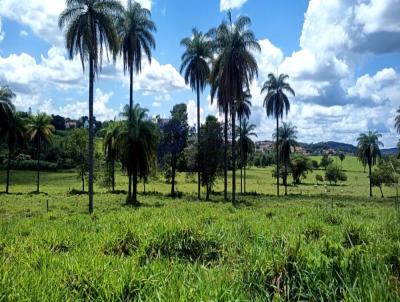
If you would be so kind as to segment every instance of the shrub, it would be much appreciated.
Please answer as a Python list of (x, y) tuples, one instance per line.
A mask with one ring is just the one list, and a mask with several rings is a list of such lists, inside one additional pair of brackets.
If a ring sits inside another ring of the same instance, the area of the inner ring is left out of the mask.
[(336, 165), (330, 164), (326, 169), (325, 176), (325, 180), (332, 184), (332, 182), (336, 185), (338, 181), (347, 181), (347, 175), (342, 171), (340, 167)]
[(318, 174), (315, 176), (315, 178), (318, 185), (320, 183), (318, 182), (323, 182), (324, 180), (322, 176)]
[(164, 232), (159, 238), (151, 242), (145, 251), (145, 258), (141, 260), (149, 261), (162, 257), (170, 259), (182, 260), (190, 262), (201, 262), (204, 264), (208, 265), (220, 258), (221, 254), (221, 246), (216, 240), (209, 238), (203, 234), (192, 229), (184, 229), (182, 230), (177, 230)]
[[(12, 170), (29, 170), (33, 171), (37, 170), (37, 161), (35, 160), (12, 160), (11, 159), (10, 164)], [(40, 170), (45, 171), (56, 171), (58, 170), (58, 166), (56, 163), (44, 161), (40, 161)], [(7, 161), (5, 161), (3, 165), (7, 165)]]

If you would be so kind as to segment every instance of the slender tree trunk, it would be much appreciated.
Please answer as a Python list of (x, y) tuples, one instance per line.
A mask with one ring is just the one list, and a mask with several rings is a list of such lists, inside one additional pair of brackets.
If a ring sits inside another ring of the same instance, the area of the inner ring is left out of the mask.
[(200, 150), (200, 92), (199, 81), (197, 81), (197, 160), (198, 188), (198, 197), (199, 201), (201, 199), (200, 190), (200, 166), (199, 158)]
[(236, 140), (235, 136), (236, 134), (235, 123), (235, 117), (236, 113), (235, 106), (233, 103), (232, 108), (232, 203), (235, 207), (236, 205)]
[(8, 159), (7, 167), (6, 184), (6, 194), (10, 193), (9, 192), (9, 184), (10, 176), (11, 162), (10, 164), (11, 160), (11, 149), (9, 146)]
[(247, 162), (247, 158), (245, 158), (244, 163), (244, 193), (246, 193), (246, 174)]
[(210, 190), (210, 186), (208, 183), (206, 186), (206, 192), (207, 190), (206, 195), (206, 200), (209, 201), (209, 197), (211, 189)]
[(276, 121), (276, 159), (277, 175), (276, 173), (277, 179), (277, 195), (279, 198), (279, 182), (280, 176), (279, 178), (280, 173), (279, 168), (279, 150), (278, 146), (279, 124), (279, 117), (277, 114)]
[(381, 194), (381, 198), (384, 198), (384, 195), (382, 189), (382, 185), (379, 185), (379, 187)]
[(240, 116), (239, 121), (240, 139), (240, 146), (239, 150), (240, 154), (240, 192), (243, 193), (243, 150), (242, 145), (243, 141), (242, 132), (242, 119)]
[(37, 193), (41, 192), (40, 191), (40, 161), (41, 145), (41, 141), (40, 136), (38, 139), (37, 162)]
[[(133, 65), (131, 65), (129, 69), (130, 77), (129, 97), (129, 106), (128, 121), (128, 125), (130, 131), (131, 126), (132, 113), (133, 105)], [(128, 195), (129, 193), (128, 200), (127, 198), (129, 204), (132, 204), (132, 188), (131, 190), (132, 184), (132, 173), (129, 173), (128, 175), (129, 179), (128, 184), (129, 182), (129, 186)]]
[(93, 203), (93, 191), (94, 169), (94, 132), (93, 106), (94, 74), (94, 63), (92, 55), (89, 55), (89, 66), (90, 64), (89, 73), (89, 134), (88, 157), (88, 175), (88, 185), (89, 207), (89, 214), (93, 213), (94, 206)]
[(112, 192), (114, 195), (115, 191), (115, 161), (116, 160), (112, 159)]
[(146, 180), (143, 176), (143, 194), (146, 195)]
[(224, 201), (227, 201), (227, 196), (228, 178), (228, 160), (227, 156), (228, 156), (227, 152), (228, 148), (228, 111), (226, 107), (225, 109), (225, 113), (224, 132), (224, 138), (225, 142), (224, 147)]
[(173, 156), (172, 159), (172, 179), (171, 192), (171, 196), (174, 197), (175, 197), (175, 178), (176, 166), (175, 168), (176, 163), (175, 156)]
[(374, 196), (372, 194), (372, 181), (371, 176), (372, 168), (372, 164), (369, 163), (368, 165), (369, 167), (369, 175), (370, 191), (370, 197)]
[(133, 204), (138, 204), (137, 197), (137, 181), (138, 177), (137, 173), (137, 169), (136, 166), (133, 172), (133, 199), (132, 197)]
[(131, 172), (128, 172), (128, 192), (127, 205), (131, 204), (132, 196), (132, 181)]
[(288, 171), (288, 167), (287, 160), (285, 160), (285, 173), (284, 178), (285, 192), (285, 196), (287, 196), (287, 185)]

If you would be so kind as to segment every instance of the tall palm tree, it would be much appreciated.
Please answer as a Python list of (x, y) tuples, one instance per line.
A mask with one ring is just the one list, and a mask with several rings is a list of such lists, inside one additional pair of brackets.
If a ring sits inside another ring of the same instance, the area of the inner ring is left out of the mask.
[[(212, 58), (213, 54), (213, 47), (211, 39), (196, 29), (192, 29), (192, 36), (182, 39), (181, 44), (186, 48), (181, 58), (182, 61), (180, 71), (184, 76), (186, 84), (190, 86), (192, 90), (196, 90), (197, 96), (197, 155), (200, 151), (200, 92), (203, 92), (206, 86), (210, 73), (209, 62)], [(200, 188), (201, 184), (199, 162), (199, 156), (197, 156), (198, 184), (198, 199), (200, 199)]]
[(274, 133), (274, 137), (277, 141), (280, 153), (280, 157), (284, 164), (284, 170), (283, 181), (285, 188), (285, 195), (287, 195), (287, 186), (288, 170), (288, 166), (290, 162), (290, 157), (293, 149), (294, 149), (298, 146), (297, 139), (297, 135), (296, 137), (297, 132), (296, 127), (289, 123), (285, 123), (281, 126), (278, 131), (278, 137)]
[(105, 132), (103, 142), (104, 153), (106, 157), (106, 161), (111, 165), (112, 191), (115, 194), (115, 164), (118, 155), (117, 142), (121, 129), (121, 123), (114, 121), (108, 124), (104, 131)]
[[(274, 74), (270, 73), (268, 76), (268, 80), (264, 84), (262, 88), (261, 93), (267, 93), (264, 99), (264, 106), (266, 109), (267, 116), (273, 116), (276, 120), (276, 139), (278, 139), (279, 135), (278, 133), (279, 129), (279, 119), (283, 117), (284, 111), (287, 115), (290, 110), (290, 103), (287, 94), (288, 93), (295, 96), (295, 93), (291, 86), (286, 81), (290, 76), (282, 74), (277, 78)], [(279, 196), (279, 148), (276, 140), (276, 159), (277, 183), (277, 196)]]
[(249, 121), (246, 119), (244, 119), (241, 126), (239, 130), (239, 144), (242, 154), (243, 163), (244, 175), (244, 193), (246, 193), (246, 174), (247, 162), (249, 154), (253, 153), (255, 148), (255, 145), (251, 138), (253, 137), (257, 137), (257, 135), (254, 131), (256, 127), (254, 124), (249, 124)]
[(372, 197), (372, 182), (371, 180), (372, 166), (376, 164), (378, 158), (381, 156), (380, 147), (383, 147), (383, 143), (379, 139), (383, 136), (375, 131), (369, 131), (366, 133), (361, 133), (357, 139), (358, 145), (358, 156), (360, 161), (367, 164), (369, 169), (370, 189), (370, 197)]
[(44, 113), (40, 113), (37, 115), (31, 117), (27, 125), (27, 135), (29, 139), (33, 142), (36, 148), (37, 154), (36, 153), (37, 159), (37, 188), (36, 192), (39, 193), (40, 177), (40, 158), (42, 149), (47, 145), (52, 143), (53, 133), (55, 131), (54, 127), (51, 123), (52, 118)]
[[(247, 90), (243, 92), (243, 98), (238, 100), (236, 106), (237, 114), (239, 121), (239, 130), (240, 136), (242, 133), (242, 122), (244, 118), (249, 119), (251, 112), (251, 97), (252, 97), (249, 90)], [(243, 163), (244, 165), (243, 152), (242, 146), (243, 145), (239, 144), (240, 150), (240, 158), (241, 162), (240, 169), (240, 176), (241, 190), (241, 194), (243, 191)]]
[[(143, 179), (148, 176), (151, 170), (154, 166), (156, 162), (157, 148), (159, 141), (159, 135), (156, 125), (148, 119), (147, 114), (148, 110), (140, 107), (137, 103), (129, 114), (129, 107), (125, 107), (125, 114), (128, 118), (117, 139), (117, 148), (119, 151), (122, 164), (127, 171), (128, 175), (132, 175), (133, 194), (128, 196), (127, 200), (127, 204), (139, 204), (137, 198), (137, 188), (138, 178)], [(131, 190), (129, 187), (129, 193)]]
[(395, 118), (395, 127), (398, 133), (400, 134), (400, 107), (396, 112), (397, 114)]
[(14, 152), (17, 146), (21, 146), (24, 142), (25, 133), (26, 131), (25, 126), (25, 122), (21, 116), (14, 110), (8, 110), (6, 117), (2, 121), (2, 126), (0, 129), (0, 137), (4, 138), (8, 148), (8, 156), (6, 178), (6, 193), (9, 194), (9, 187), (11, 164), (11, 159)]
[(253, 79), (258, 76), (258, 68), (256, 60), (254, 56), (254, 51), (260, 51), (261, 49), (256, 39), (254, 33), (249, 29), (251, 22), (249, 17), (241, 16), (232, 24), (231, 14), (228, 12), (229, 24), (224, 22), (216, 29), (211, 32), (214, 37), (214, 44), (217, 56), (213, 63), (213, 70), (211, 73), (211, 82), (218, 80), (221, 92), (229, 104), (231, 116), (232, 128), (232, 204), (236, 206), (236, 128), (235, 124), (236, 120), (236, 102), (243, 98), (243, 87), (249, 89), (250, 84)]
[(115, 22), (120, 16), (123, 10), (123, 7), (118, 0), (66, 0), (67, 8), (59, 15), (59, 27), (65, 29), (66, 47), (69, 53), (71, 59), (76, 56), (79, 56), (84, 71), (86, 63), (89, 65), (89, 139), (88, 156), (89, 178), (89, 213), (93, 213), (93, 187), (94, 169), (93, 165), (94, 157), (94, 126), (93, 103), (93, 89), (95, 77), (101, 69), (104, 50), (107, 55), (111, 53), (115, 61), (119, 44), (117, 32), (115, 28)]
[[(133, 73), (139, 74), (141, 72), (143, 53), (147, 58), (148, 61), (151, 65), (152, 51), (156, 45), (153, 34), (156, 30), (156, 25), (151, 19), (151, 12), (147, 9), (143, 8), (138, 2), (129, 0), (121, 18), (118, 21), (117, 27), (119, 38), (121, 42), (120, 53), (122, 54), (124, 67), (124, 72), (129, 72), (130, 79), (129, 98), (129, 114), (131, 114), (133, 109)], [(129, 187), (131, 187), (131, 176), (129, 176)], [(130, 115), (127, 120), (130, 120)]]

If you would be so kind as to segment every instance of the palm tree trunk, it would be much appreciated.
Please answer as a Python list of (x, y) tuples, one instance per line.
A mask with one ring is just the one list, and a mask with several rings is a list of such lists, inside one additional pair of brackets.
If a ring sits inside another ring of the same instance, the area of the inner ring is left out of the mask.
[(81, 174), (82, 188), (82, 192), (85, 192), (84, 176), (84, 169), (82, 166), (81, 170)]
[(279, 151), (278, 144), (279, 126), (279, 117), (277, 114), (276, 121), (276, 161), (277, 175), (276, 173), (277, 179), (277, 195), (279, 198), (279, 173)]
[(137, 169), (136, 166), (133, 172), (133, 199), (132, 197), (133, 204), (138, 204), (137, 197), (137, 177), (138, 179), (137, 173)]
[(89, 134), (88, 157), (88, 175), (88, 184), (89, 206), (89, 214), (93, 213), (93, 189), (94, 169), (93, 164), (94, 166), (94, 160), (93, 156), (94, 152), (94, 136), (93, 121), (94, 123), (93, 116), (93, 97), (94, 75), (94, 64), (92, 55), (90, 53), (89, 58), (89, 63), (90, 67), (89, 72)]
[(11, 160), (11, 149), (9, 145), (8, 159), (7, 166), (6, 184), (6, 194), (10, 193), (9, 192), (9, 184), (10, 176), (11, 162), (10, 164)]
[(132, 194), (132, 180), (131, 173), (129, 170), (128, 175), (128, 192), (127, 205), (131, 204)]
[(115, 161), (116, 160), (112, 159), (112, 192), (114, 195), (115, 191)]
[(233, 103), (232, 108), (232, 202), (233, 206), (236, 206), (236, 141), (235, 137), (236, 133), (235, 124), (235, 117), (236, 113), (235, 106)]
[(247, 162), (247, 158), (245, 158), (244, 163), (244, 193), (246, 193), (246, 172)]
[(172, 179), (171, 192), (171, 196), (174, 197), (175, 197), (175, 180), (176, 166), (175, 168), (176, 164), (175, 155), (173, 155), (172, 160)]
[(37, 190), (36, 190), (38, 194), (40, 191), (40, 161), (41, 145), (41, 140), (39, 135), (38, 142), (37, 159)]
[(227, 181), (228, 175), (228, 160), (227, 156), (228, 142), (228, 112), (226, 107), (225, 109), (225, 113), (224, 132), (224, 138), (225, 142), (224, 147), (224, 201), (227, 201), (227, 193), (228, 179)]
[[(129, 69), (130, 77), (129, 97), (129, 105), (128, 124), (129, 129), (131, 126), (132, 113), (133, 105), (133, 65), (131, 65)], [(129, 186), (128, 195), (129, 193), (128, 200), (127, 198), (129, 204), (132, 204), (132, 192), (131, 188), (132, 184), (132, 173), (130, 173), (128, 174), (129, 180)]]
[(239, 121), (240, 139), (240, 146), (239, 150), (240, 154), (240, 188), (240, 192), (243, 193), (243, 156), (242, 139), (243, 141), (242, 132), (242, 119), (240, 116)]
[(287, 160), (285, 160), (285, 173), (284, 178), (285, 192), (285, 196), (287, 196), (287, 185), (288, 171), (288, 167)]
[(200, 192), (200, 164), (199, 160), (200, 148), (200, 92), (199, 81), (197, 81), (197, 161), (198, 181), (198, 197), (199, 201), (201, 199)]
[(371, 176), (372, 168), (372, 164), (369, 163), (368, 165), (369, 167), (369, 175), (370, 191), (370, 197), (374, 196), (372, 194), (372, 181)]

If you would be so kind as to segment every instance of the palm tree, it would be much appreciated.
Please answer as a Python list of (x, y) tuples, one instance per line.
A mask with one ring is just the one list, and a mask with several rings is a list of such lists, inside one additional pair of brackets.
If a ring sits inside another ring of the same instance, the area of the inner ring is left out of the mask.
[(85, 70), (85, 64), (89, 63), (89, 138), (88, 157), (89, 179), (89, 213), (93, 213), (93, 197), (94, 157), (94, 126), (93, 103), (93, 89), (95, 77), (101, 69), (104, 49), (108, 58), (108, 53), (111, 52), (115, 61), (119, 45), (118, 36), (115, 27), (115, 22), (120, 16), (123, 10), (123, 7), (118, 0), (66, 0), (67, 8), (63, 11), (59, 17), (59, 28), (65, 28), (66, 47), (69, 53), (71, 59), (76, 56), (79, 56), (81, 61), (83, 70)]
[(9, 187), (11, 164), (11, 160), (12, 156), (15, 151), (16, 147), (23, 144), (26, 130), (25, 127), (25, 122), (19, 114), (14, 110), (8, 110), (6, 117), (2, 121), (2, 126), (0, 129), (0, 137), (4, 138), (7, 144), (8, 150), (7, 170), (6, 177), (6, 193), (9, 194)]
[(44, 113), (40, 113), (37, 115), (32, 117), (28, 123), (27, 128), (27, 135), (29, 139), (33, 142), (36, 148), (37, 154), (37, 188), (36, 192), (39, 193), (40, 175), (40, 157), (42, 149), (48, 144), (52, 143), (53, 133), (55, 130), (53, 125), (51, 123), (52, 118)]
[(224, 98), (228, 103), (230, 108), (232, 127), (232, 204), (236, 206), (236, 128), (235, 124), (237, 111), (236, 110), (236, 101), (243, 99), (243, 87), (249, 89), (250, 84), (253, 79), (258, 76), (258, 68), (256, 60), (254, 56), (254, 51), (260, 51), (261, 49), (253, 33), (249, 28), (251, 24), (250, 18), (242, 16), (238, 18), (233, 25), (230, 12), (228, 13), (229, 23), (224, 22), (216, 29), (211, 32), (214, 37), (214, 44), (217, 56), (213, 64), (213, 70), (210, 77), (210, 83), (219, 82), (219, 89)]
[(372, 166), (376, 164), (377, 160), (381, 155), (380, 148), (384, 144), (378, 140), (383, 136), (375, 131), (368, 131), (368, 133), (361, 133), (357, 139), (358, 145), (358, 156), (360, 161), (367, 164), (369, 168), (370, 190), (370, 197), (372, 197), (372, 182), (371, 180)]
[(115, 193), (115, 162), (117, 159), (118, 153), (117, 144), (117, 140), (119, 136), (121, 128), (121, 123), (114, 121), (108, 124), (104, 131), (105, 131), (103, 142), (104, 153), (106, 157), (106, 161), (111, 165), (112, 193)]
[[(127, 4), (127, 8), (123, 13), (122, 18), (119, 19), (117, 28), (119, 37), (121, 41), (120, 51), (123, 57), (124, 67), (124, 72), (129, 71), (130, 78), (129, 103), (129, 114), (131, 114), (133, 109), (133, 76), (134, 70), (137, 74), (141, 73), (143, 52), (148, 61), (151, 65), (152, 51), (156, 45), (153, 34), (156, 30), (156, 25), (151, 19), (151, 12), (147, 9), (144, 8), (137, 2), (129, 0)], [(129, 176), (129, 187), (131, 187), (131, 176)], [(127, 120), (130, 120), (130, 115)]]
[[(192, 90), (196, 90), (197, 96), (197, 155), (200, 151), (200, 92), (203, 92), (206, 86), (208, 78), (209, 78), (210, 70), (208, 62), (212, 59), (213, 53), (212, 41), (206, 36), (196, 29), (192, 29), (192, 36), (182, 39), (181, 43), (186, 49), (181, 58), (182, 61), (180, 71), (184, 76), (186, 84), (190, 86)], [(201, 184), (199, 162), (199, 156), (197, 156), (198, 184), (198, 199), (200, 199), (200, 188)]]
[[(285, 81), (290, 77), (287, 75), (281, 74), (277, 79), (274, 74), (268, 74), (268, 80), (264, 84), (262, 88), (261, 93), (267, 92), (264, 101), (264, 106), (266, 109), (267, 116), (273, 116), (276, 120), (276, 140), (279, 136), (278, 132), (279, 130), (279, 119), (283, 117), (284, 111), (287, 115), (290, 110), (290, 103), (286, 93), (289, 93), (295, 97), (295, 93), (291, 86)], [(277, 196), (279, 196), (279, 151), (278, 144), (276, 141), (276, 160), (277, 182)]]
[[(252, 96), (251, 95), (249, 90), (247, 90), (243, 92), (243, 98), (238, 100), (236, 106), (237, 114), (239, 121), (239, 133), (242, 134), (242, 122), (244, 118), (249, 119), (251, 112), (251, 105), (252, 107), (251, 100), (250, 102)], [(243, 163), (244, 165), (243, 152), (242, 146), (243, 145), (239, 144), (240, 148), (241, 170), (240, 168), (241, 190), (241, 194), (243, 191)]]
[(248, 120), (244, 119), (241, 126), (239, 130), (240, 135), (239, 136), (239, 144), (242, 154), (244, 173), (244, 193), (246, 193), (246, 171), (248, 156), (249, 154), (253, 153), (254, 149), (255, 149), (255, 145), (251, 138), (252, 137), (257, 137), (257, 135), (254, 131), (256, 127), (254, 124), (249, 124)]
[(5, 126), (7, 126), (2, 124), (7, 120), (8, 116), (15, 108), (12, 102), (12, 100), (15, 96), (15, 95), (11, 89), (7, 86), (3, 86), (1, 87), (0, 88), (0, 127)]
[[(119, 150), (121, 161), (129, 176), (132, 176), (133, 194), (128, 196), (127, 200), (127, 204), (139, 204), (137, 200), (137, 188), (138, 178), (143, 179), (148, 176), (151, 170), (156, 163), (157, 149), (159, 141), (159, 135), (155, 124), (148, 119), (147, 114), (148, 110), (140, 107), (137, 103), (129, 114), (129, 107), (126, 106), (124, 115), (129, 118), (124, 125), (119, 134), (117, 141), (117, 149)], [(128, 192), (131, 192), (130, 187)]]
[(290, 162), (290, 157), (293, 149), (298, 146), (297, 139), (297, 135), (296, 137), (297, 132), (296, 127), (289, 123), (285, 123), (281, 126), (278, 131), (278, 138), (274, 133), (274, 137), (277, 141), (280, 153), (280, 157), (284, 164), (284, 170), (283, 181), (285, 188), (285, 195), (287, 195), (287, 184), (288, 170), (288, 166)]

